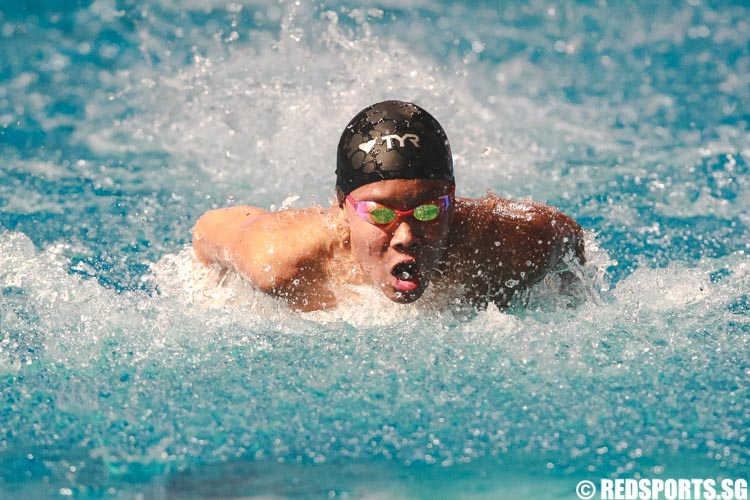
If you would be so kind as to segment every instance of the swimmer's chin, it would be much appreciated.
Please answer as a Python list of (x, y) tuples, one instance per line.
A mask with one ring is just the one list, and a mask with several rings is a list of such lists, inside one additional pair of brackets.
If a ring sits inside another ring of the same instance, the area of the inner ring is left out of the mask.
[(418, 300), (424, 293), (424, 289), (422, 287), (410, 292), (395, 291), (391, 294), (387, 294), (387, 297), (392, 301), (397, 303), (404, 304), (412, 303)]

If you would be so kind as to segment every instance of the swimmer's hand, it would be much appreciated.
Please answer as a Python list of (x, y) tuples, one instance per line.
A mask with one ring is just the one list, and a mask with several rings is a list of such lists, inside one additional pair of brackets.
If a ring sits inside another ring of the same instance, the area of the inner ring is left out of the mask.
[(255, 207), (239, 206), (209, 211), (200, 218), (193, 229), (193, 246), (197, 258), (204, 264), (216, 264), (236, 270), (241, 276), (262, 292), (284, 299), (295, 309), (304, 311), (329, 308), (336, 305), (335, 297), (328, 285), (328, 263), (340, 240), (336, 236), (336, 225), (328, 211), (318, 208), (269, 212)]

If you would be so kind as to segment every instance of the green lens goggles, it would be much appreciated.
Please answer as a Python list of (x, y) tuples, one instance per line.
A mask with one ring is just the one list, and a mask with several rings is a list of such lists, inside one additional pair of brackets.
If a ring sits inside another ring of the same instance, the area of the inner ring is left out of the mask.
[(432, 202), (423, 204), (407, 211), (402, 211), (371, 201), (357, 201), (349, 194), (346, 199), (353, 205), (359, 216), (371, 224), (380, 225), (386, 225), (390, 224), (404, 216), (411, 215), (417, 220), (423, 222), (428, 222), (434, 220), (447, 210), (451, 204), (450, 195), (445, 195), (438, 198)]

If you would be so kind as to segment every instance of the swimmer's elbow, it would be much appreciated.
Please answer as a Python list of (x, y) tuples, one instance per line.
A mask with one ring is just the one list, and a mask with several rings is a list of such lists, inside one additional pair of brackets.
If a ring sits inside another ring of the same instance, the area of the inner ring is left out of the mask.
[[(325, 266), (321, 263), (326, 260), (315, 256), (306, 257), (282, 255), (264, 253), (244, 267), (238, 266), (239, 274), (260, 291), (266, 294), (284, 299), (291, 304), (296, 304), (301, 307), (311, 304), (301, 304), (312, 295), (321, 295), (327, 281)], [(331, 304), (331, 299), (323, 301)]]
[(235, 249), (243, 250), (239, 245), (243, 240), (247, 241), (253, 239), (248, 236), (259, 233), (254, 228), (253, 221), (266, 212), (264, 209), (246, 206), (236, 206), (209, 210), (196, 221), (192, 231), (192, 241), (194, 252), (199, 261), (205, 264), (212, 264), (216, 263), (226, 267), (233, 267), (236, 259)]
[(199, 262), (205, 265), (210, 265), (216, 261), (210, 236), (210, 219), (209, 212), (200, 217), (192, 229), (192, 245), (194, 253)]
[(268, 262), (256, 262), (251, 265), (243, 266), (237, 266), (240, 275), (256, 289), (266, 294), (276, 296), (280, 294), (283, 289), (287, 288), (288, 284), (293, 280), (289, 274)]
[(585, 264), (586, 260), (585, 253), (584, 235), (583, 230), (580, 225), (571, 218), (560, 214), (562, 220), (560, 226), (560, 235), (562, 243), (560, 256), (563, 260), (574, 259), (581, 265)]
[(192, 244), (194, 253), (198, 261), (205, 265), (218, 264), (222, 266), (227, 267), (231, 265), (227, 250), (231, 240), (232, 235), (228, 233), (221, 223), (220, 219), (217, 215), (218, 210), (211, 210), (198, 219), (192, 229)]
[(251, 251), (244, 251), (233, 263), (238, 273), (256, 289), (269, 295), (276, 296), (282, 296), (298, 279), (298, 272), (295, 266), (291, 265), (286, 259), (277, 257), (274, 253), (255, 248)]
[(571, 234), (569, 237), (569, 243), (566, 249), (566, 255), (578, 261), (579, 265), (584, 265), (586, 262), (584, 237), (583, 230), (577, 223), (573, 221), (573, 226)]

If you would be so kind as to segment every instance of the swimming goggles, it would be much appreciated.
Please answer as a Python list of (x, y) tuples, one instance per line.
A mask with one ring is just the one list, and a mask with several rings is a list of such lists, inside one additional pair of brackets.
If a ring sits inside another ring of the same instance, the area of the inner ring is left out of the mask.
[(360, 217), (369, 223), (377, 225), (388, 225), (400, 219), (405, 216), (411, 215), (417, 220), (423, 222), (428, 222), (436, 219), (450, 207), (451, 203), (451, 194), (447, 194), (439, 197), (427, 203), (422, 204), (410, 210), (402, 211), (389, 207), (373, 201), (359, 201), (354, 199), (351, 195), (347, 195), (346, 199), (351, 203)]

